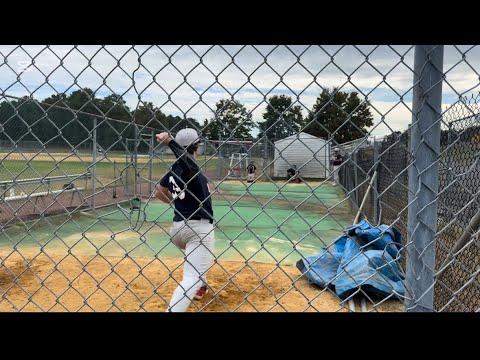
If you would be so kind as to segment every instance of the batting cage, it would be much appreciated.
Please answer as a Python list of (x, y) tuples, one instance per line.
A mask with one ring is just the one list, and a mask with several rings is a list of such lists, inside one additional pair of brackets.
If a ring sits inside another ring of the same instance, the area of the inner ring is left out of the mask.
[(480, 118), (478, 112), (480, 48), (464, 46), (144, 46), (17, 46), (0, 46), (0, 254), (0, 311), (344, 311), (475, 311), (480, 309), (478, 275)]

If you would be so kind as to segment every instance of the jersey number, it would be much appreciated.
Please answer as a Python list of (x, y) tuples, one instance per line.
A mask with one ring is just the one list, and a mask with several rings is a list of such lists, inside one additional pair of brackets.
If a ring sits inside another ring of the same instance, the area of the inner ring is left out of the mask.
[(185, 191), (182, 191), (175, 181), (172, 175), (169, 178), (169, 182), (172, 186), (172, 195), (173, 199), (177, 199), (178, 197), (181, 201), (182, 200), (185, 198)]

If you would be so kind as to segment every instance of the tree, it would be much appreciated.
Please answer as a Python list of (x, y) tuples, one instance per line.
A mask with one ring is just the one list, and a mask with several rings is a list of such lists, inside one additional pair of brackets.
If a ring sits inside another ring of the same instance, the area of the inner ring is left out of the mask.
[(79, 110), (83, 112), (87, 112), (89, 113), (101, 115), (100, 108), (100, 99), (96, 98), (94, 93), (92, 89), (87, 88), (83, 88), (72, 92), (66, 99), (66, 102), (69, 107), (74, 110)]
[(157, 128), (161, 129), (163, 127), (159, 124), (164, 120), (165, 116), (158, 108), (156, 108), (152, 102), (145, 102), (139, 106), (133, 112), (132, 110), (132, 115), (134, 119), (136, 124), (143, 126), (148, 126)]
[(341, 143), (356, 139), (366, 135), (368, 127), (373, 125), (373, 118), (367, 101), (362, 104), (357, 92), (343, 92), (334, 87), (331, 91), (327, 89), (323, 91), (317, 99), (306, 121), (307, 125), (305, 132), (318, 137), (329, 138), (331, 134), (337, 131), (333, 137), (336, 142)]
[(269, 140), (282, 139), (299, 132), (303, 123), (303, 118), (300, 105), (292, 107), (292, 100), (290, 97), (283, 95), (279, 96), (275, 95), (269, 98), (265, 113), (262, 115), (265, 121), (259, 124), (261, 132), (260, 132), (259, 137), (263, 137), (265, 135)]
[(136, 123), (140, 125), (152, 127), (160, 131), (167, 131), (176, 132), (181, 129), (187, 127), (191, 127), (199, 130), (201, 128), (199, 123), (194, 118), (182, 118), (178, 116), (166, 115), (159, 108), (154, 106), (152, 102), (145, 102), (134, 111), (133, 114)]
[(55, 94), (43, 100), (38, 101), (27, 97), (17, 100), (0, 102), (0, 125), (4, 126), (0, 134), (0, 140), (25, 141), (39, 141), (48, 146), (54, 145), (71, 148), (92, 145), (91, 133), (94, 118), (97, 118), (97, 141), (102, 148), (112, 150), (125, 150), (125, 139), (132, 139), (135, 135), (134, 121), (141, 132), (146, 125), (160, 131), (168, 130), (174, 133), (183, 128), (190, 127), (200, 130), (201, 126), (194, 118), (166, 115), (150, 102), (144, 103), (136, 109), (130, 110), (122, 96), (117, 94), (112, 94), (99, 99), (91, 89), (83, 88), (72, 92), (70, 95), (62, 94)]
[[(134, 129), (130, 124), (132, 120), (131, 112), (122, 96), (117, 94), (112, 94), (102, 99), (94, 99), (103, 114), (107, 117), (106, 121), (102, 121), (102, 118), (98, 118), (96, 122), (100, 124), (97, 130), (97, 142), (105, 149), (122, 149), (123, 141), (124, 138), (134, 136)], [(118, 121), (111, 121), (110, 119), (120, 120)]]
[[(88, 132), (93, 128), (93, 117), (84, 113), (95, 114), (101, 116), (100, 105), (100, 99), (96, 98), (94, 92), (88, 88), (84, 88), (72, 92), (65, 100), (67, 106), (71, 109), (68, 122), (65, 126), (62, 131), (63, 136), (74, 146), (81, 144), (87, 144), (91, 143)], [(101, 135), (97, 134), (98, 138), (100, 139)], [(80, 110), (82, 113), (78, 113)]]
[(210, 140), (241, 139), (250, 138), (251, 136), (250, 132), (254, 125), (251, 115), (244, 106), (237, 100), (224, 99), (219, 101), (216, 105), (215, 117), (209, 120), (204, 129), (204, 133)]
[[(37, 141), (36, 132), (40, 129), (45, 128), (45, 115), (37, 104), (28, 97), (23, 97), (21, 99), (3, 102), (0, 110), (1, 122), (3, 130), (1, 132), (2, 138), (10, 140), (16, 143), (20, 141)], [(41, 134), (38, 138), (42, 141), (46, 141), (47, 137)]]
[(71, 144), (69, 140), (73, 139), (66, 139), (65, 126), (73, 120), (74, 116), (73, 112), (63, 108), (67, 107), (65, 94), (55, 94), (42, 101), (42, 106), (50, 123), (40, 130), (40, 134), (48, 136), (55, 145), (67, 146), (66, 143)]
[(99, 107), (106, 117), (130, 122), (132, 118), (129, 107), (126, 105), (126, 101), (123, 99), (121, 95), (116, 94), (112, 94), (102, 99), (97, 100), (96, 102), (99, 103)]
[(199, 132), (201, 131), (201, 125), (195, 119), (191, 118), (181, 118), (180, 116), (176, 116), (168, 115), (165, 119), (165, 123), (164, 123), (166, 128), (173, 132), (177, 132), (182, 129), (188, 127), (193, 128)]

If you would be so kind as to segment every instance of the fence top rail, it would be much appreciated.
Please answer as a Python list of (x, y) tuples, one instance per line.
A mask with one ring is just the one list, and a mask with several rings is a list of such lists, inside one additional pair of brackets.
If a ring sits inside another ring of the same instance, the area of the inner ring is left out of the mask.
[(87, 179), (91, 177), (90, 171), (85, 173), (77, 174), (65, 175), (46, 177), (37, 178), (23, 179), (14, 180), (0, 181), (0, 186), (15, 184), (33, 184), (42, 183), (57, 182), (72, 179), (72, 178), (76, 180), (79, 179)]
[(334, 145), (332, 143), (332, 148), (337, 148), (347, 153), (353, 152), (351, 151), (353, 150), (357, 151), (356, 150), (370, 146), (373, 141), (373, 137), (369, 136), (366, 136), (359, 138), (346, 142)]
[(226, 141), (218, 140), (207, 140), (205, 141), (209, 143), (228, 144), (253, 144), (253, 141), (251, 140), (224, 140)]

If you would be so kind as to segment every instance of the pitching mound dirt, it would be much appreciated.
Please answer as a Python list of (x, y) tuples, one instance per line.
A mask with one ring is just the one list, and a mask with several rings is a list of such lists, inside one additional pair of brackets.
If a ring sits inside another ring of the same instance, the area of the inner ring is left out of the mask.
[[(23, 258), (17, 254), (13, 254), (6, 259), (6, 254), (1, 254), (3, 262), (0, 268), (0, 311), (165, 311), (171, 295), (182, 275), (182, 260), (174, 259), (158, 259), (109, 257), (105, 258), (97, 257), (91, 258), (69, 255), (65, 256), (48, 254), (30, 255)], [(335, 295), (311, 285), (303, 278), (299, 278), (298, 270), (292, 266), (277, 267), (273, 264), (268, 264), (252, 262), (218, 261), (208, 273), (210, 292), (200, 301), (194, 301), (188, 311), (205, 311), (218, 312), (237, 311), (244, 312), (259, 311), (320, 312), (346, 311)], [(403, 306), (397, 301), (390, 300), (377, 307), (373, 311), (402, 311)]]

